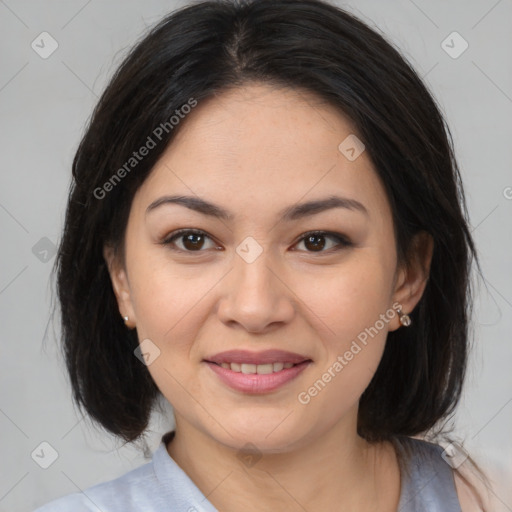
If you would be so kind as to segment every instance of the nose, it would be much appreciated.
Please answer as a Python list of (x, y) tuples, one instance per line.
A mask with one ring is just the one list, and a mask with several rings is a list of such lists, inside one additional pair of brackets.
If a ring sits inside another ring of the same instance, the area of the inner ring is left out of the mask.
[(238, 327), (252, 333), (263, 333), (275, 328), (279, 325), (283, 325), (291, 321), (295, 314), (297, 301), (292, 289), (285, 281), (283, 273), (277, 265), (273, 264), (267, 252), (263, 252), (256, 260), (249, 263), (237, 255), (234, 259), (234, 267), (228, 275), (224, 283), (223, 293), (218, 306), (218, 315), (221, 321), (231, 327)]

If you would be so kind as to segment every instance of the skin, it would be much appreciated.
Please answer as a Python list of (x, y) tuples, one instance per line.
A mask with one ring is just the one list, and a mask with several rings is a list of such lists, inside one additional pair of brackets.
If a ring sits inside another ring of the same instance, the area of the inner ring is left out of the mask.
[[(126, 264), (121, 265), (106, 245), (104, 253), (122, 316), (129, 316), (129, 327), (136, 328), (140, 343), (148, 337), (161, 353), (148, 367), (153, 379), (176, 413), (176, 436), (166, 449), (213, 504), (221, 511), (272, 511), (335, 510), (342, 502), (349, 511), (396, 511), (400, 492), (400, 476), (395, 452), (389, 443), (369, 444), (356, 434), (358, 401), (378, 367), (389, 331), (401, 328), (397, 313), (307, 405), (297, 401), (298, 393), (308, 390), (366, 328), (398, 302), (405, 313), (410, 313), (421, 298), (428, 276), (433, 247), (431, 237), (419, 234), (408, 266), (398, 266), (391, 212), (384, 188), (366, 151), (350, 162), (337, 147), (348, 135), (356, 133), (349, 120), (308, 92), (251, 84), (200, 102), (184, 121), (175, 139), (134, 196), (126, 231)], [(314, 361), (296, 378), (275, 391), (261, 395), (248, 394), (228, 389), (202, 360), (210, 355), (235, 348), (257, 351), (278, 348), (306, 355)], [(334, 194), (357, 200), (366, 207), (368, 214), (345, 208), (334, 208), (290, 222), (277, 217), (282, 208)], [(176, 204), (165, 204), (146, 214), (147, 207), (157, 198), (173, 194), (198, 196), (232, 212), (232, 220), (215, 219)], [(201, 229), (207, 236), (195, 251), (180, 236), (173, 244), (184, 253), (159, 243), (180, 228)], [(353, 246), (338, 246), (339, 240), (327, 236), (318, 240), (326, 246), (315, 251), (315, 245), (301, 238), (310, 230), (327, 230), (350, 238)], [(264, 251), (250, 264), (236, 253), (237, 246), (250, 235)], [(259, 459), (254, 465), (244, 463), (239, 457), (248, 441), (257, 447)]]

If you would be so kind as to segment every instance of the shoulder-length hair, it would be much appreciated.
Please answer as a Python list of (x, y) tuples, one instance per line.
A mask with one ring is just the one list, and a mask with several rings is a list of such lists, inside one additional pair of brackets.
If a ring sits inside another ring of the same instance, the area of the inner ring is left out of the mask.
[[(385, 188), (392, 212), (399, 263), (407, 263), (413, 235), (424, 230), (433, 237), (434, 249), (429, 277), (424, 294), (412, 314), (412, 326), (389, 333), (381, 363), (359, 402), (358, 433), (369, 441), (387, 440), (400, 435), (410, 436), (425, 432), (452, 413), (461, 394), (468, 354), (468, 322), (471, 308), (470, 267), (476, 254), (468, 224), (466, 206), (450, 131), (434, 98), (410, 64), (383, 35), (344, 10), (321, 0), (223, 0), (195, 2), (166, 16), (135, 45), (114, 74), (96, 106), (74, 158), (65, 223), (55, 265), (62, 322), (62, 346), (76, 404), (108, 431), (130, 443), (143, 435), (160, 393), (147, 369), (133, 353), (138, 346), (137, 331), (127, 329), (119, 313), (103, 252), (104, 244), (111, 245), (124, 262), (124, 235), (133, 196), (182, 125), (170, 118), (185, 115), (185, 107), (228, 89), (254, 82), (309, 91), (351, 120)], [(155, 144), (145, 157), (132, 162), (133, 152), (147, 144), (150, 135)]]

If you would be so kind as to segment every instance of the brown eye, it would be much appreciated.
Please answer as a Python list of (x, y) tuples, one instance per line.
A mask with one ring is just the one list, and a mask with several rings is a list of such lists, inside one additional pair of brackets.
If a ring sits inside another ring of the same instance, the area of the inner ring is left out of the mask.
[(188, 250), (194, 250), (201, 249), (204, 244), (204, 236), (198, 234), (193, 233), (182, 236), (183, 246)]
[(314, 251), (321, 251), (325, 246), (325, 238), (327, 238), (323, 235), (314, 234), (312, 235), (307, 236), (309, 237), (304, 238), (305, 247), (309, 250), (310, 249)]
[[(171, 234), (171, 235), (162, 242), (165, 245), (170, 245), (171, 249), (186, 252), (203, 252), (206, 240), (212, 240), (207, 234), (200, 230), (184, 229)], [(215, 244), (211, 243), (211, 247), (205, 247), (208, 248), (214, 248)], [(175, 249), (172, 247), (174, 244), (177, 248)]]
[[(300, 241), (300, 243), (304, 243), (307, 252), (329, 252), (329, 249), (338, 250), (344, 247), (351, 246), (352, 242), (345, 237), (339, 234), (319, 231), (320, 232), (315, 232), (307, 233)], [(329, 243), (325, 241), (330, 239), (338, 242), (333, 245), (329, 246)], [(327, 246), (327, 250), (323, 249)]]
[[(203, 252), (207, 249), (217, 248), (211, 237), (201, 230), (187, 229), (182, 229), (173, 233), (162, 242), (163, 245), (168, 245), (172, 250), (191, 253), (192, 252)], [(354, 244), (346, 237), (340, 234), (321, 231), (314, 232), (306, 233), (298, 243), (304, 243), (306, 252), (329, 253)], [(208, 239), (211, 244), (209, 248), (207, 244)]]

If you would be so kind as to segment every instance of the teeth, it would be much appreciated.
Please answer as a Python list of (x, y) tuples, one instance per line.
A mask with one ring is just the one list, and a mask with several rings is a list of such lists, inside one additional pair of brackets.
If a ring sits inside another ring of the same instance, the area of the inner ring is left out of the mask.
[(243, 364), (235, 363), (230, 363), (224, 362), (220, 364), (223, 368), (228, 369), (235, 372), (240, 372), (246, 374), (268, 374), (281, 371), (281, 370), (290, 368), (295, 365), (290, 362), (283, 363), (279, 362), (263, 364), (258, 365), (254, 364), (242, 363)]
[(268, 374), (273, 373), (273, 364), (271, 363), (267, 364), (258, 365), (256, 366), (256, 370), (258, 374)]
[(253, 364), (241, 364), (241, 372), (245, 374), (253, 374), (257, 372), (257, 365)]

